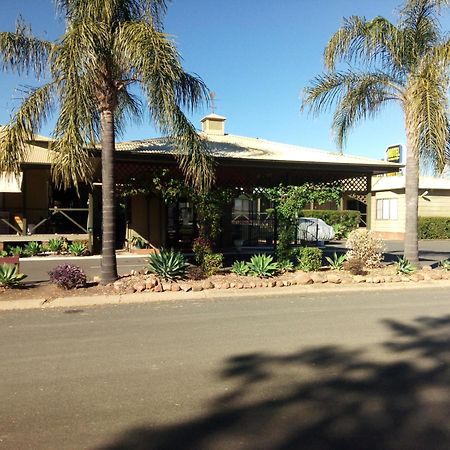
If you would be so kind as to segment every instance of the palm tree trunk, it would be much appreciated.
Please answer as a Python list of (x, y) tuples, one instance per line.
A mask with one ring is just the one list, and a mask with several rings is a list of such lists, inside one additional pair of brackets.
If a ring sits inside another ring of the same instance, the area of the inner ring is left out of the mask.
[(418, 244), (418, 202), (419, 180), (419, 157), (412, 144), (411, 131), (407, 128), (407, 148), (406, 169), (405, 192), (405, 229), (404, 252), (404, 257), (411, 262), (414, 266), (419, 267)]
[(118, 278), (115, 248), (115, 192), (114, 169), (115, 136), (114, 129), (114, 113), (110, 110), (101, 111), (102, 150), (101, 152), (102, 156), (102, 247), (101, 270), (101, 278), (102, 284), (107, 284), (114, 281)]

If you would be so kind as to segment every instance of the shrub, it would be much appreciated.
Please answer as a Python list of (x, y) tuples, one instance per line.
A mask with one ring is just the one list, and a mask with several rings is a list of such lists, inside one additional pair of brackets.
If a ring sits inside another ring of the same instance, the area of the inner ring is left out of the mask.
[(61, 264), (49, 272), (50, 280), (53, 283), (65, 289), (80, 288), (86, 286), (86, 276), (83, 270), (79, 267), (75, 265), (69, 264)]
[(195, 266), (189, 266), (187, 270), (187, 275), (189, 279), (196, 280), (200, 280), (205, 278), (205, 276), (201, 267)]
[(203, 272), (206, 276), (211, 276), (217, 273), (223, 266), (223, 255), (220, 253), (206, 253), (203, 255), (203, 259), (201, 267)]
[(306, 272), (319, 270), (322, 265), (322, 259), (323, 253), (321, 249), (316, 247), (301, 247), (296, 250), (296, 256), (298, 264), (298, 268)]
[(74, 256), (82, 256), (86, 253), (87, 249), (86, 245), (82, 242), (74, 241), (76, 242), (74, 242), (68, 246), (68, 251)]
[(277, 263), (273, 262), (273, 257), (269, 255), (263, 254), (251, 256), (250, 262), (247, 263), (249, 270), (249, 275), (256, 276), (262, 278), (268, 278), (274, 276), (278, 270), (278, 266)]
[(450, 239), (450, 217), (418, 217), (418, 235), (419, 239)]
[(402, 257), (402, 258), (398, 257), (398, 260), (396, 264), (396, 270), (397, 274), (411, 275), (415, 270), (415, 268), (406, 258)]
[(158, 253), (151, 254), (149, 258), (148, 269), (149, 272), (156, 274), (161, 278), (167, 281), (173, 281), (185, 278), (186, 277), (188, 265), (183, 255), (179, 252), (173, 250), (163, 250)]
[(447, 259), (447, 260), (440, 261), (439, 265), (442, 269), (446, 271), (450, 271), (450, 260)]
[(0, 287), (13, 287), (18, 285), (27, 275), (18, 272), (18, 267), (13, 264), (2, 264), (0, 267)]
[(364, 275), (367, 273), (364, 269), (364, 261), (359, 258), (352, 258), (351, 260), (347, 260), (343, 265), (344, 269), (349, 271), (352, 275)]
[(235, 261), (232, 266), (230, 271), (237, 275), (245, 276), (249, 272), (249, 268), (246, 262), (244, 261)]
[(4, 250), (1, 250), (0, 253), (0, 257), (6, 257), (8, 256), (8, 252)]
[(384, 244), (382, 239), (376, 236), (373, 232), (363, 228), (359, 228), (351, 232), (347, 240), (346, 245), (350, 250), (347, 253), (348, 260), (357, 259), (364, 261), (365, 267), (378, 267), (383, 259)]
[(204, 256), (207, 254), (212, 253), (212, 245), (211, 241), (207, 239), (202, 237), (197, 237), (193, 242), (192, 248), (195, 255), (195, 259), (197, 264), (200, 265), (203, 263)]
[(47, 247), (50, 252), (54, 252), (58, 253), (62, 251), (64, 242), (62, 239), (57, 238), (53, 238), (48, 241)]
[(33, 242), (28, 242), (23, 251), (24, 254), (28, 256), (35, 256), (42, 252), (42, 248), (41, 244), (35, 241), (31, 241)]
[(352, 230), (358, 228), (361, 218), (361, 214), (359, 211), (347, 210), (342, 211), (330, 210), (303, 210), (302, 215), (305, 217), (312, 217), (322, 219), (329, 225), (333, 226), (336, 234), (336, 239), (346, 238)]
[(332, 258), (327, 256), (325, 258), (326, 260), (329, 264), (332, 269), (336, 270), (340, 270), (342, 269), (344, 264), (347, 259), (347, 254), (343, 253), (345, 254), (338, 255), (335, 251)]

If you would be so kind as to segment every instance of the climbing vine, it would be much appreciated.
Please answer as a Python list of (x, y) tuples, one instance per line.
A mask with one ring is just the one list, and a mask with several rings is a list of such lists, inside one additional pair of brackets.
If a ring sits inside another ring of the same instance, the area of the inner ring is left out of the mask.
[(281, 184), (279, 186), (262, 189), (262, 194), (274, 204), (274, 213), (278, 222), (278, 227), (276, 239), (278, 243), (277, 246), (277, 258), (281, 260), (291, 259), (291, 244), (296, 238), (296, 220), (301, 214), (302, 209), (311, 203), (319, 204), (320, 205), (329, 202), (339, 203), (342, 193), (341, 187), (324, 184), (306, 183), (300, 186), (285, 186)]

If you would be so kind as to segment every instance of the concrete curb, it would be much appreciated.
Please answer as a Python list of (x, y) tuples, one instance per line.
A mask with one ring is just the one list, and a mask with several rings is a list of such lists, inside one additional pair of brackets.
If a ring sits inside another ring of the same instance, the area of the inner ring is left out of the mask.
[(404, 282), (379, 284), (365, 283), (351, 285), (331, 284), (295, 286), (289, 286), (281, 288), (230, 289), (224, 290), (219, 289), (205, 290), (198, 292), (164, 292), (160, 293), (150, 292), (127, 294), (116, 294), (110, 295), (61, 297), (53, 299), (39, 299), (0, 301), (0, 312), (5, 311), (35, 309), (64, 308), (87, 307), (112, 305), (133, 304), (155, 302), (193, 300), (211, 300), (228, 298), (233, 299), (260, 296), (261, 298), (285, 295), (296, 295), (309, 296), (317, 294), (342, 294), (348, 292), (362, 291), (363, 292), (374, 291), (423, 290), (431, 287), (446, 289), (450, 288), (450, 280), (434, 280), (436, 281)]

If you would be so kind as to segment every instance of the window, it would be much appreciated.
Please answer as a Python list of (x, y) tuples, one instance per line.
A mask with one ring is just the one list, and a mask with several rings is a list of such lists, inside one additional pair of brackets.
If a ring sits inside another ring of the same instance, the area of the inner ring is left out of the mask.
[(377, 199), (376, 208), (376, 220), (398, 220), (398, 199), (394, 198), (390, 199)]

